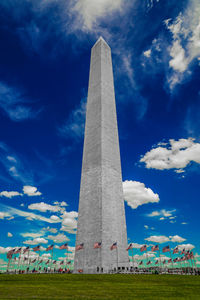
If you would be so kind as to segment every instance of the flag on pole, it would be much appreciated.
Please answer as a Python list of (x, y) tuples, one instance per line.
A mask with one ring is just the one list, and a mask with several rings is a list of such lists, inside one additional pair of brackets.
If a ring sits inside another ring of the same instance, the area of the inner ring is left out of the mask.
[(146, 251), (147, 251), (147, 245), (143, 245), (140, 249), (141, 252)]
[(171, 257), (168, 261), (168, 263), (171, 263), (172, 261)]
[(147, 265), (151, 264), (151, 263), (150, 259), (147, 263)]
[(76, 250), (78, 251), (84, 249), (84, 243), (80, 243), (82, 244), (77, 245), (75, 249)]
[(101, 242), (97, 242), (95, 243), (94, 244), (94, 249), (102, 248), (101, 247), (102, 243)]
[(55, 260), (54, 259), (53, 264), (56, 264), (57, 261)]
[(46, 251), (53, 250), (54, 245), (50, 245), (52, 246), (48, 246), (46, 249)]
[(36, 259), (35, 259), (30, 263), (35, 263), (36, 261)]
[(178, 246), (173, 249), (173, 254), (175, 254), (179, 253)]
[(115, 242), (115, 244), (114, 242), (110, 248), (110, 250), (118, 249), (117, 248), (117, 242)]
[(39, 264), (41, 264), (43, 261), (44, 260), (40, 260)]
[(159, 246), (158, 245), (154, 245), (151, 249), (152, 252), (157, 251), (159, 251)]
[(15, 253), (15, 249), (13, 249), (7, 252), (7, 259), (11, 259), (14, 253)]
[(133, 247), (132, 243), (131, 242), (126, 250), (127, 250), (127, 251), (134, 248)]
[(143, 263), (143, 261), (141, 261), (140, 260), (139, 265), (142, 265)]
[(38, 252), (36, 251), (40, 251), (40, 245), (39, 245), (35, 247), (34, 246), (33, 251)]
[(178, 260), (178, 258), (176, 258), (172, 260), (174, 261), (172, 262), (177, 262)]
[(190, 257), (190, 259), (194, 259), (194, 255), (192, 251), (191, 251), (189, 255)]
[(170, 252), (170, 247), (169, 246), (165, 246), (162, 251), (163, 253), (168, 252)]
[(166, 260), (164, 260), (163, 263), (164, 265), (166, 262)]
[(61, 260), (60, 265), (64, 264), (64, 261), (62, 261)]
[(19, 248), (15, 251), (15, 254), (17, 254), (21, 252), (22, 248), (21, 247)]
[(78, 269), (79, 274), (80, 273), (83, 273), (83, 269)]
[(49, 260), (45, 263), (48, 264), (49, 264), (50, 260)]
[(185, 248), (181, 251), (181, 255), (184, 254), (186, 254), (185, 249)]
[(71, 261), (68, 261), (67, 263), (68, 265), (71, 264)]
[(23, 250), (23, 254), (24, 254), (29, 251), (30, 247), (29, 246), (27, 247)]
[(156, 260), (155, 264), (158, 264), (159, 262), (160, 261)]
[(62, 250), (64, 249), (68, 249), (68, 244), (66, 243), (62, 245), (58, 248)]

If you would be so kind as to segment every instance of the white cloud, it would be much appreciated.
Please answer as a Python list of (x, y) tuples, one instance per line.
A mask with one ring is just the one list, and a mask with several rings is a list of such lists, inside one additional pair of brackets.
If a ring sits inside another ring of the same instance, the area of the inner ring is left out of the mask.
[(76, 22), (76, 26), (80, 28), (81, 30), (86, 31), (94, 31), (98, 25), (98, 21), (103, 18), (104, 19), (109, 16), (110, 17), (111, 16), (113, 12), (119, 11), (123, 9), (126, 3), (122, 0), (114, 0), (116, 1), (110, 0), (75, 0), (77, 1), (73, 1), (73, 5), (71, 9), (73, 14), (73, 11), (77, 17)]
[(23, 189), (24, 194), (28, 195), (29, 196), (38, 196), (42, 195), (42, 193), (38, 191), (36, 187), (30, 186), (24, 186)]
[(184, 225), (189, 224), (187, 222), (183, 222), (180, 224)]
[[(154, 211), (147, 215), (149, 217), (161, 217), (158, 219), (163, 220), (167, 218), (171, 219), (173, 214), (176, 210), (175, 209), (173, 210), (167, 211), (169, 210), (161, 209), (163, 210), (155, 211)], [(172, 217), (175, 218), (175, 216)]]
[(47, 238), (54, 241), (56, 243), (62, 243), (68, 241), (69, 241), (69, 239), (66, 235), (62, 234), (57, 234), (59, 235), (48, 235), (48, 237)]
[(73, 110), (63, 125), (60, 127), (58, 129), (59, 134), (66, 139), (71, 138), (76, 140), (82, 138), (84, 134), (85, 123), (86, 107), (86, 100), (85, 98), (81, 100), (80, 105)]
[(186, 239), (181, 237), (177, 235), (173, 236), (171, 236), (169, 237), (172, 242), (174, 242), (181, 243), (185, 241)]
[(12, 249), (14, 248), (8, 247), (1, 247), (0, 245), (0, 254), (4, 254), (11, 250)]
[(47, 244), (48, 242), (48, 240), (43, 238), (37, 237), (39, 238), (36, 238), (32, 240), (27, 240), (22, 243), (30, 245)]
[(35, 233), (29, 232), (31, 233), (28, 232), (20, 234), (24, 237), (30, 237), (34, 238), (41, 237), (42, 233)]
[(7, 234), (8, 237), (13, 237), (13, 234), (9, 232)]
[(48, 226), (47, 228), (43, 228), (43, 230), (48, 231), (52, 233), (56, 234), (58, 230), (56, 228), (52, 228)]
[(37, 112), (32, 110), (32, 109), (29, 105), (30, 105), (30, 101), (24, 98), (24, 92), (16, 88), (10, 86), (3, 82), (0, 82), (0, 107), (8, 116), (11, 120), (16, 122), (23, 121), (27, 119), (31, 119), (36, 118), (39, 113), (39, 111)]
[(33, 203), (28, 206), (29, 209), (32, 210), (37, 210), (43, 212), (49, 211), (54, 212), (58, 212), (60, 211), (60, 207), (57, 205), (55, 206), (42, 202), (38, 203)]
[(22, 194), (16, 191), (4, 191), (0, 192), (0, 194), (1, 198), (3, 196), (9, 198), (11, 198), (17, 196), (22, 196)]
[(61, 231), (63, 231), (67, 232), (71, 234), (76, 234), (77, 222), (78, 213), (76, 211), (72, 211), (70, 212), (64, 212), (63, 216), (62, 214), (63, 221), (62, 219), (62, 224)]
[(148, 225), (144, 225), (145, 229), (149, 229), (149, 226)]
[(151, 242), (160, 243), (164, 243), (170, 241), (168, 237), (164, 236), (151, 236), (145, 239), (146, 240)]
[(10, 214), (5, 212), (0, 212), (0, 219), (3, 219), (7, 217), (10, 217)]
[(144, 51), (143, 54), (145, 57), (150, 58), (151, 56), (151, 49)]
[(195, 248), (195, 246), (191, 244), (182, 244), (178, 246), (178, 249), (181, 250), (185, 249), (186, 250), (191, 250)]
[(188, 5), (183, 14), (182, 11), (173, 22), (171, 19), (165, 21), (166, 26), (172, 35), (172, 44), (169, 48), (169, 53), (171, 57), (169, 64), (173, 71), (168, 76), (168, 82), (171, 89), (173, 89), (176, 84), (181, 82), (185, 78), (183, 77), (192, 74), (188, 71), (191, 63), (200, 56), (200, 42), (199, 38), (200, 32), (200, 5), (199, 1), (195, 0), (188, 1)]
[(195, 139), (191, 138), (186, 139), (180, 139), (176, 142), (173, 138), (169, 140), (169, 144), (164, 147), (159, 146), (151, 150), (144, 155), (140, 160), (140, 162), (144, 162), (146, 164), (146, 168), (151, 169), (156, 169), (160, 170), (169, 169), (175, 169), (175, 171), (179, 170), (183, 171), (183, 169), (187, 167), (191, 162), (195, 162), (200, 164), (200, 143), (195, 142)]
[(131, 208), (136, 209), (138, 206), (149, 203), (157, 203), (159, 202), (159, 198), (158, 194), (155, 194), (150, 188), (146, 188), (144, 184), (136, 181), (124, 181), (123, 184), (124, 199)]

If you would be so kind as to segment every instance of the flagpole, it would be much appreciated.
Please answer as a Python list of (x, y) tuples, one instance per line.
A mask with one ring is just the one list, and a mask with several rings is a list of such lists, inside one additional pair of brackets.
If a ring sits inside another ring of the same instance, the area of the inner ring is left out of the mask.
[(171, 260), (172, 270), (173, 272), (173, 262), (171, 252), (171, 247), (170, 249), (170, 256)]
[(27, 273), (29, 273), (30, 259), (29, 258), (30, 254), (30, 250), (28, 250), (28, 254), (27, 261), (28, 265), (27, 266)]
[(118, 271), (118, 243), (116, 248), (117, 260), (117, 273)]
[(148, 266), (147, 264), (148, 260), (148, 254), (146, 249), (146, 260), (147, 258), (146, 266), (148, 269), (147, 265)]
[(51, 261), (50, 274), (51, 272), (51, 271), (53, 263), (53, 247), (52, 250)]
[(159, 250), (159, 260), (160, 270), (161, 272), (161, 262), (160, 249)]
[(132, 262), (133, 268), (134, 270), (134, 265), (133, 252), (133, 248), (131, 249), (132, 251)]
[(40, 254), (40, 250), (39, 248), (38, 258), (37, 267), (37, 268), (39, 272), (39, 260)]
[(21, 256), (22, 248), (21, 248), (19, 256), (18, 265), (18, 273), (20, 270), (20, 264)]

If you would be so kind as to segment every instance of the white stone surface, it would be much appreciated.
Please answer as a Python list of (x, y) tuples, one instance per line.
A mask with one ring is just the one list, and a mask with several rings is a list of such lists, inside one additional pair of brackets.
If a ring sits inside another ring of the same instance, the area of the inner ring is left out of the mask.
[[(99, 39), (92, 48), (87, 106), (84, 146), (82, 167), (81, 186), (80, 191), (78, 224), (76, 242), (76, 246), (84, 242), (84, 249), (75, 252), (74, 268), (76, 273), (80, 268), (85, 273), (97, 273), (97, 267), (102, 268), (104, 273), (112, 269), (119, 267), (129, 267), (129, 262), (127, 250), (127, 237), (121, 173), (121, 165), (119, 147), (118, 132), (116, 114), (111, 52), (110, 48), (103, 38)], [(93, 249), (94, 242), (102, 242), (102, 249)], [(114, 242), (117, 242), (118, 248), (112, 251), (109, 249)]]

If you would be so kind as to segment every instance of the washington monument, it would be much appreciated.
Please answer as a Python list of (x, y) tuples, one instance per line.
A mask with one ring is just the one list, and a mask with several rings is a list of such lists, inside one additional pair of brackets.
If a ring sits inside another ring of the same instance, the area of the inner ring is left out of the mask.
[(89, 82), (84, 143), (80, 192), (79, 205), (79, 211), (77, 231), (74, 267), (74, 272), (93, 273), (106, 273), (110, 270), (117, 270), (129, 267), (129, 262), (127, 250), (127, 236), (122, 185), (121, 166), (116, 111), (112, 64), (111, 49), (101, 36), (92, 48), (91, 56)]

